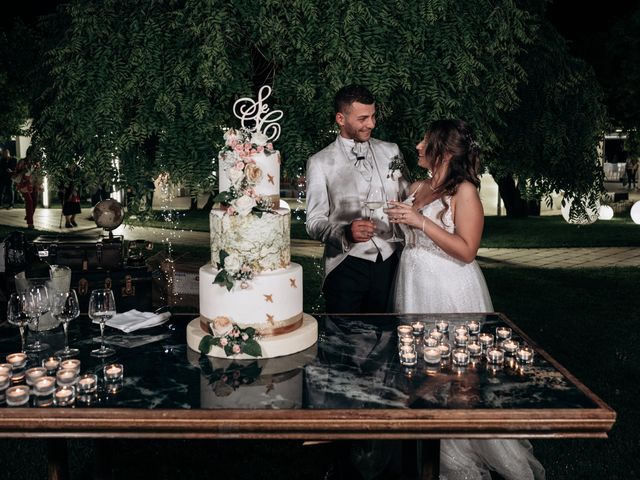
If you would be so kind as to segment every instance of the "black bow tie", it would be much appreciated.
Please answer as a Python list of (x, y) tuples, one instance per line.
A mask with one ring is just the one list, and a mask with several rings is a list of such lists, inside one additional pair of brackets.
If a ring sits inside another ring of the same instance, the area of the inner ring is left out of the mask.
[(360, 142), (355, 142), (354, 146), (352, 150), (352, 151), (356, 158), (356, 161), (354, 165), (358, 166), (366, 157), (367, 147), (368, 145), (364, 143)]

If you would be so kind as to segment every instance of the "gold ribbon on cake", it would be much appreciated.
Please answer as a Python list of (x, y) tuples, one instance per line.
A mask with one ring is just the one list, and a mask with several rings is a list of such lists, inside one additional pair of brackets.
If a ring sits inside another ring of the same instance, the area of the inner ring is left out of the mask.
[[(275, 321), (267, 326), (263, 323), (257, 324), (242, 324), (241, 328), (245, 329), (252, 326), (260, 336), (265, 337), (280, 335), (294, 331), (302, 325), (303, 321), (303, 312), (290, 318), (278, 321)], [(201, 315), (200, 318), (200, 325), (203, 331), (210, 335), (208, 325), (213, 322), (213, 320)]]

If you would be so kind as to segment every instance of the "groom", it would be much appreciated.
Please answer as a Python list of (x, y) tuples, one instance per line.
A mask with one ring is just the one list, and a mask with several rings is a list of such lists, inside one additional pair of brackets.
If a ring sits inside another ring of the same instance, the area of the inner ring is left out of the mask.
[(376, 124), (376, 110), (373, 95), (364, 86), (348, 85), (338, 91), (334, 98), (335, 120), (339, 128), (339, 134), (335, 141), (308, 159), (307, 167), (307, 215), (306, 228), (310, 237), (325, 243), (323, 291), (325, 295), (327, 313), (383, 313), (388, 311), (392, 280), (398, 261), (397, 243), (387, 242), (392, 233), (388, 218), (379, 207), (372, 212), (371, 220), (363, 218), (363, 205), (371, 188), (379, 189), (382, 201), (395, 198), (407, 185), (403, 179), (397, 180), (389, 169), (393, 160), (401, 161), (402, 157), (397, 145), (372, 138), (371, 133)]

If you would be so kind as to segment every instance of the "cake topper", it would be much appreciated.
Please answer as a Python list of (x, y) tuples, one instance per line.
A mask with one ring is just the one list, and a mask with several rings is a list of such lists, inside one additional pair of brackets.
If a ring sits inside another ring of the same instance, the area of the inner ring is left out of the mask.
[[(269, 112), (269, 106), (264, 102), (271, 94), (271, 88), (266, 85), (260, 88), (257, 101), (247, 97), (240, 98), (234, 103), (233, 110), (234, 115), (240, 119), (242, 127), (249, 130), (260, 133), (266, 136), (268, 141), (275, 142), (279, 137), (281, 129), (280, 125), (276, 122), (283, 117), (283, 113), (280, 109)], [(256, 122), (252, 129), (244, 123), (248, 121)]]

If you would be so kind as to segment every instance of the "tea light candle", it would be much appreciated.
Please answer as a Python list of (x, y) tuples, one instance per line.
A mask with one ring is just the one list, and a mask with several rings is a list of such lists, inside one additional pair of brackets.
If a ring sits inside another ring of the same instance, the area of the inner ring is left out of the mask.
[(425, 337), (423, 341), (425, 346), (432, 347), (437, 347), (440, 342), (439, 341), (439, 340), (433, 337), (429, 336), (430, 337)]
[(439, 349), (441, 356), (441, 358), (447, 358), (449, 357), (451, 353), (451, 349), (448, 343), (440, 343), (437, 348)]
[(400, 347), (399, 348), (399, 352), (400, 354), (405, 353), (415, 353), (415, 347), (412, 345), (404, 345)]
[(516, 350), (516, 357), (519, 362), (523, 364), (529, 364), (533, 362), (534, 352), (530, 347), (522, 346)]
[(67, 359), (62, 361), (61, 360), (59, 367), (61, 369), (68, 369), (76, 371), (77, 374), (79, 374), (81, 365), (81, 361), (77, 359)]
[(502, 340), (504, 340), (512, 337), (512, 329), (508, 327), (505, 327), (501, 326), (496, 328), (496, 335), (497, 339)]
[(467, 345), (467, 349), (470, 355), (476, 357), (481, 355), (482, 351), (482, 346), (477, 342), (479, 341), (475, 340), (470, 342)]
[(42, 360), (42, 366), (47, 369), (48, 374), (55, 374), (55, 373), (59, 367), (61, 361), (59, 357), (49, 357), (47, 358)]
[(34, 394), (37, 396), (47, 396), (51, 395), (54, 391), (56, 386), (56, 378), (49, 376), (39, 377), (34, 383), (33, 386)]
[(58, 386), (69, 386), (73, 385), (77, 383), (78, 377), (78, 372), (75, 370), (66, 368), (62, 368), (56, 372), (56, 378)]
[(487, 350), (486, 355), (487, 361), (492, 364), (498, 364), (503, 362), (504, 360), (504, 355), (503, 351), (496, 347), (491, 347)]
[(439, 347), (425, 347), (423, 350), (423, 357), (426, 363), (433, 364), (439, 363), (441, 360), (441, 355)]
[(9, 363), (1, 363), (0, 366), (0, 375), (6, 375), (10, 377), (12, 376), (13, 366)]
[(493, 345), (494, 341), (494, 337), (493, 334), (487, 333), (480, 333), (478, 336), (478, 340), (479, 342), (482, 347), (487, 348), (492, 345)]
[(436, 326), (437, 330), (443, 333), (444, 333), (448, 332), (449, 324), (447, 321), (443, 320), (440, 320), (436, 322)]
[(26, 365), (27, 358), (27, 354), (21, 353), (14, 353), (7, 355), (6, 359), (8, 363), (12, 365), (13, 369), (16, 370), (22, 368)]
[(424, 335), (425, 328), (425, 324), (424, 323), (420, 321), (416, 321), (411, 324), (413, 331), (413, 335), (417, 336), (421, 336)]
[(54, 400), (54, 404), (58, 406), (68, 406), (73, 404), (75, 400), (75, 386), (64, 385), (66, 386), (59, 386), (55, 391), (53, 396)]
[(38, 378), (44, 377), (47, 373), (45, 368), (41, 367), (34, 367), (29, 369), (25, 373), (26, 381), (27, 385), (33, 386), (35, 382)]
[(454, 334), (457, 335), (463, 335), (461, 334), (467, 335), (469, 334), (469, 330), (467, 326), (465, 325), (459, 325), (454, 328)]
[(408, 352), (404, 353), (400, 353), (400, 363), (405, 366), (413, 366), (417, 364), (417, 355), (413, 352)]
[(16, 385), (18, 386), (9, 387), (6, 391), (6, 402), (8, 406), (24, 406), (28, 403), (29, 399), (29, 388), (24, 385)]
[(78, 381), (77, 385), (78, 393), (81, 394), (90, 394), (96, 392), (98, 383), (96, 374), (89, 374), (91, 373), (82, 375)]
[(454, 364), (460, 366), (464, 366), (468, 365), (469, 361), (469, 354), (467, 350), (462, 348), (458, 348), (460, 349), (455, 349), (452, 356), (452, 360)]
[(436, 328), (437, 329), (434, 329), (430, 330), (429, 335), (431, 338), (435, 338), (436, 340), (441, 341), (444, 335), (443, 336), (443, 332), (442, 332)]
[(414, 335), (413, 334), (413, 330), (412, 326), (403, 324), (398, 326), (397, 327), (397, 332), (399, 337), (408, 336)]
[(480, 329), (480, 323), (475, 320), (471, 320), (467, 322), (467, 326), (470, 334), (475, 335), (479, 333)]
[(110, 382), (117, 382), (122, 380), (123, 374), (123, 364), (110, 364), (105, 366), (103, 370), (104, 374), (105, 381)]
[(501, 343), (501, 347), (503, 351), (509, 354), (511, 354), (515, 353), (519, 346), (519, 343), (515, 340), (511, 338), (505, 340)]
[(10, 375), (2, 374), (0, 374), (0, 392), (3, 392), (9, 387), (11, 378)]
[(456, 345), (459, 346), (466, 346), (469, 340), (469, 336), (468, 335), (465, 330), (465, 332), (456, 332), (454, 339)]
[(415, 337), (412, 336), (408, 337), (400, 337), (398, 341), (398, 346), (399, 348), (403, 346), (414, 346), (415, 342), (414, 338)]

